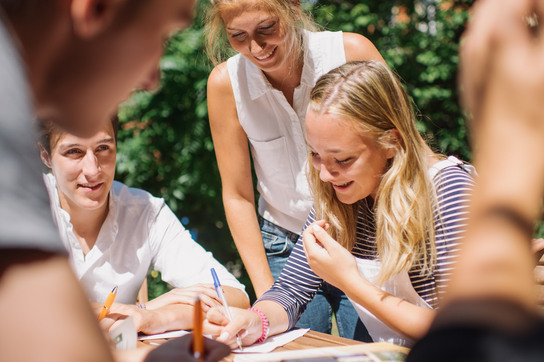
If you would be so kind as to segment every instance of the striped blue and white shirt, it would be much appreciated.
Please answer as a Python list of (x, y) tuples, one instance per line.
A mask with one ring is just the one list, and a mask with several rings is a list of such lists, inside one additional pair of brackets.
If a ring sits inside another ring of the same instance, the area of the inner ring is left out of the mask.
[[(437, 257), (437, 263), (431, 276), (421, 274), (417, 267), (413, 267), (408, 273), (415, 291), (433, 308), (437, 308), (440, 296), (444, 293), (445, 285), (450, 278), (455, 260), (455, 255), (467, 223), (468, 215), (468, 199), (472, 191), (474, 184), (470, 171), (471, 166), (462, 164), (447, 167), (439, 171), (433, 179), (437, 196), (437, 206), (434, 212), (435, 242)], [(289, 317), (289, 329), (294, 326), (303, 312), (307, 304), (313, 297), (323, 280), (314, 273), (309, 266), (302, 245), (302, 237), (300, 237), (278, 279), (271, 288), (259, 300), (272, 300), (283, 306)], [(355, 257), (374, 260), (378, 258), (376, 244), (376, 226), (373, 212), (369, 210), (368, 203), (366, 199), (359, 202), (359, 211), (356, 226), (356, 240), (352, 253)], [(315, 219), (313, 208), (303, 228), (308, 227)]]

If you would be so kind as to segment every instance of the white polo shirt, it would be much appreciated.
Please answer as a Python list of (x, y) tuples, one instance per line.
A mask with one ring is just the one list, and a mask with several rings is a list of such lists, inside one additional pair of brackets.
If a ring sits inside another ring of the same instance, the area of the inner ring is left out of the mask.
[(73, 232), (69, 214), (61, 208), (55, 178), (51, 173), (43, 176), (50, 196), (52, 211), (64, 244), (68, 250), (72, 267), (87, 293), (91, 301), (103, 302), (114, 286), (118, 286), (116, 302), (130, 304), (136, 302), (137, 295), (150, 267), (160, 272), (163, 280), (175, 287), (181, 288), (200, 283), (213, 284), (210, 268), (215, 268), (222, 284), (245, 291), (245, 287), (216, 260), (213, 255), (193, 240), (188, 230), (186, 230), (162, 198), (157, 198), (145, 191), (129, 187), (115, 180), (110, 191), (108, 215), (99, 233), (96, 243), (86, 256)]

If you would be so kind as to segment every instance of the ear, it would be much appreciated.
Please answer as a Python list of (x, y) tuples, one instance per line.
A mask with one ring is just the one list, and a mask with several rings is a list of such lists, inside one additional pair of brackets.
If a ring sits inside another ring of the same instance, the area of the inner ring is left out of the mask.
[(43, 144), (39, 143), (38, 144), (40, 152), (40, 157), (42, 161), (43, 164), (50, 169), (52, 168), (52, 165), (49, 154), (48, 153), (42, 145)]
[(402, 142), (402, 137), (401, 139), (400, 132), (395, 128), (388, 130), (388, 135), (387, 140), (388, 145), (385, 151), (387, 160), (388, 159), (390, 159), (394, 157), (398, 151), (399, 148)]
[(93, 37), (101, 32), (111, 24), (122, 7), (120, 5), (124, 3), (127, 0), (72, 0), (70, 10), (75, 33), (86, 40)]

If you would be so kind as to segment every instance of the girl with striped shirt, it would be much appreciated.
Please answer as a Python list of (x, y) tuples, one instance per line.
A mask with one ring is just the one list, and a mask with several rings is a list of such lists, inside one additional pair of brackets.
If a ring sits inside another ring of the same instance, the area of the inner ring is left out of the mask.
[[(314, 197), (314, 205), (303, 233), (277, 281), (254, 305), (253, 311), (237, 311), (233, 321), (222, 331), (224, 341), (230, 342), (234, 333), (244, 329), (248, 331), (243, 340), (246, 345), (293, 327), (320, 284), (325, 281), (343, 290), (352, 302), (374, 341), (385, 341), (408, 346), (425, 333), (432, 320), (455, 259), (454, 253), (462, 236), (468, 213), (467, 201), (472, 189), (471, 167), (452, 157), (446, 158), (432, 152), (416, 129), (415, 118), (410, 102), (400, 82), (387, 66), (375, 61), (349, 63), (333, 70), (321, 77), (312, 91), (306, 121), (306, 138), (310, 151), (309, 179)], [(215, 312), (207, 316), (213, 322)]]

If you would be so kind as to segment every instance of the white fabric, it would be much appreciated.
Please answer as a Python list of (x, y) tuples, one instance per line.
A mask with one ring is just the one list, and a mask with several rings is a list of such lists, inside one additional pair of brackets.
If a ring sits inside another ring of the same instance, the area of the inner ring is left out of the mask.
[[(350, 299), (361, 320), (367, 329), (374, 342), (385, 342), (410, 347), (415, 341), (397, 332), (389, 327), (371, 313), (367, 309)], [(425, 308), (432, 309), (431, 306), (422, 299), (413, 287), (407, 272), (405, 271), (391, 277), (382, 285), (381, 289), (394, 296), (402, 299), (412, 304)], [(377, 260), (373, 260), (356, 258), (359, 271), (367, 280), (375, 284), (379, 272), (382, 264)]]
[(476, 176), (476, 170), (472, 165), (465, 163), (454, 156), (449, 156), (449, 157), (436, 163), (431, 167), (429, 168), (428, 173), (432, 181), (439, 172), (447, 167), (454, 166), (460, 166), (472, 176)]
[[(404, 346), (411, 347), (415, 341), (407, 336), (403, 335), (389, 327), (371, 313), (365, 308), (351, 300), (360, 318), (367, 329), (374, 342), (386, 342)], [(432, 308), (416, 291), (413, 286), (407, 271), (404, 271), (389, 278), (381, 287), (383, 291), (417, 306), (430, 309)], [(359, 271), (368, 281), (375, 284), (382, 264), (377, 260), (373, 260), (356, 258)], [(456, 166), (467, 168), (467, 172), (471, 174), (476, 174), (473, 166), (464, 163), (460, 160), (453, 156), (449, 157), (436, 163), (428, 169), (428, 174), (432, 180), (439, 172), (447, 167)]]
[(306, 176), (307, 157), (308, 153), (305, 141), (304, 123), (310, 92), (319, 77), (346, 62), (341, 32), (324, 32), (314, 33), (303, 31), (304, 63), (300, 85), (294, 91), (293, 108), (287, 101), (282, 92), (273, 88), (258, 67), (239, 54), (229, 59), (227, 65), (236, 103), (238, 118), (249, 140), (255, 171), (258, 179), (257, 188), (260, 194), (259, 205), (259, 214), (266, 219), (295, 233), (300, 233), (312, 205), (312, 200)]
[(95, 245), (85, 257), (74, 233), (69, 214), (60, 207), (55, 177), (48, 173), (44, 178), (50, 197), (52, 210), (65, 246), (69, 251), (70, 261), (91, 301), (103, 302), (113, 287), (118, 286), (116, 302), (125, 303), (135, 303), (138, 291), (146, 276), (150, 266), (162, 273), (162, 279), (175, 287), (181, 288), (200, 283), (213, 284), (210, 268), (214, 267), (222, 284), (244, 290), (244, 286), (217, 261), (213, 256), (192, 239), (189, 231), (185, 229), (175, 215), (161, 198), (157, 198), (145, 191), (128, 187), (115, 180), (110, 191), (108, 215), (101, 229)]

